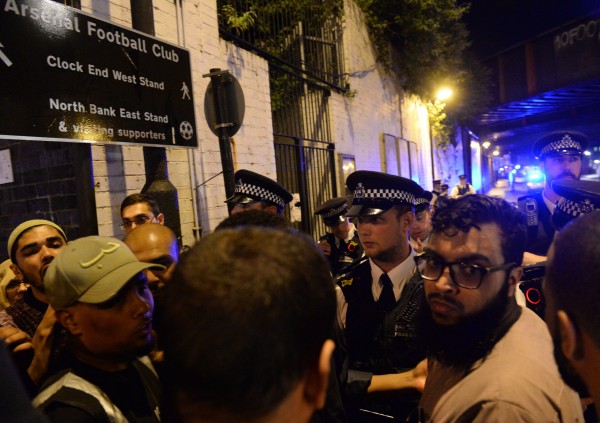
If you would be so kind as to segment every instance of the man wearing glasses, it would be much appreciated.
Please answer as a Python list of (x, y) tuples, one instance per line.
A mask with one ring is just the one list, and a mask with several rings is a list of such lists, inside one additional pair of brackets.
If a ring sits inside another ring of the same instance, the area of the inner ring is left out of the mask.
[(150, 194), (136, 193), (125, 198), (121, 205), (121, 214), (122, 222), (119, 226), (127, 233), (137, 226), (147, 223), (158, 223), (162, 225), (164, 224), (164, 214), (160, 212), (160, 209), (157, 201)]
[(564, 422), (583, 422), (581, 406), (577, 394), (566, 386), (561, 379), (553, 355), (553, 344), (544, 322), (530, 310), (517, 305), (514, 297), (515, 289), (523, 273), (521, 265), (526, 243), (526, 223), (523, 214), (503, 200), (476, 194), (446, 201), (433, 215), (433, 233), (423, 252), (414, 258), (423, 281), (427, 304), (419, 321), (418, 335), (427, 348), (429, 369), (426, 386), (419, 406), (421, 422), (543, 421)]

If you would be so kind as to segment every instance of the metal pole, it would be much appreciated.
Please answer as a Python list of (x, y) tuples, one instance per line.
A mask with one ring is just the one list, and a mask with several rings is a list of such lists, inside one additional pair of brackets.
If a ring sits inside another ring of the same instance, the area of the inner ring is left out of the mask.
[(215, 113), (215, 128), (218, 135), (226, 196), (228, 198), (234, 194), (235, 188), (235, 183), (233, 159), (229, 132), (229, 128), (237, 123), (231, 121), (227, 107), (226, 90), (226, 86), (232, 82), (232, 78), (228, 71), (215, 68), (210, 70), (210, 73), (203, 76), (211, 78), (211, 85), (210, 89), (213, 90), (214, 95), (212, 96)]

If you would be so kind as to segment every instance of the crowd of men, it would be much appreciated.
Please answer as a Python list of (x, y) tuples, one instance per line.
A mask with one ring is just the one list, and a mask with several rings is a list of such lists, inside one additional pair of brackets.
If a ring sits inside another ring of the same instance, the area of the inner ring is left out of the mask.
[[(123, 201), (121, 211), (124, 240), (93, 235), (69, 241), (60, 226), (48, 220), (28, 220), (15, 227), (8, 240), (9, 259), (1, 265), (0, 358), (5, 383), (0, 384), (0, 421), (136, 422), (460, 422), (520, 421), (581, 422), (594, 420), (593, 400), (600, 401), (600, 322), (596, 310), (600, 294), (596, 264), (600, 258), (600, 182), (579, 181), (586, 140), (581, 134), (565, 131), (548, 135), (533, 146), (548, 181), (540, 196), (523, 198), (518, 207), (499, 198), (477, 194), (463, 176), (451, 193), (436, 179), (430, 192), (407, 178), (360, 169), (345, 180), (352, 197), (329, 198), (314, 211), (329, 231), (317, 241), (293, 229), (283, 213), (292, 196), (281, 184), (248, 170), (237, 171), (235, 194), (227, 199), (232, 215), (184, 254), (152, 195), (135, 193)], [(526, 255), (546, 261), (545, 321), (518, 300)]]

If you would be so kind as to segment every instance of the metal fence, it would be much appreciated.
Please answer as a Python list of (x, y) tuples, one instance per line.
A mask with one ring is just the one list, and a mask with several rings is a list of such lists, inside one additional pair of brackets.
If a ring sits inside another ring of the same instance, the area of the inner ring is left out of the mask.
[[(275, 143), (275, 149), (277, 168), (277, 178), (279, 182), (288, 188), (291, 192), (300, 194), (301, 221), (293, 224), (299, 229), (317, 239), (326, 232), (326, 228), (320, 218), (315, 217), (314, 212), (321, 203), (337, 195), (335, 173), (330, 170), (334, 168), (335, 152), (332, 143), (323, 143), (296, 138), (278, 136)], [(290, 210), (286, 209), (287, 217), (291, 219)]]
[(222, 37), (267, 58), (271, 62), (276, 62), (281, 66), (285, 66), (309, 78), (341, 91), (346, 91), (343, 70), (342, 30), (341, 19), (343, 12), (343, 1), (339, 0), (303, 1), (267, 0), (217, 0), (219, 22), (219, 30)]

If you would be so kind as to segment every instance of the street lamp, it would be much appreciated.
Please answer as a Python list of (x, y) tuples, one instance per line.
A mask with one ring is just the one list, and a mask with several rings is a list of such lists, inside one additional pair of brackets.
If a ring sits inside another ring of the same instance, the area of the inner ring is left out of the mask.
[(452, 96), (453, 92), (453, 90), (449, 88), (446, 87), (439, 89), (436, 95), (436, 99), (441, 100), (439, 101), (444, 101), (448, 99)]

